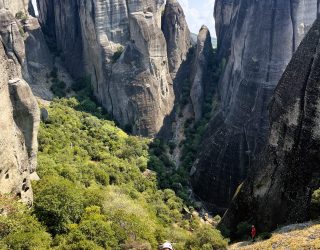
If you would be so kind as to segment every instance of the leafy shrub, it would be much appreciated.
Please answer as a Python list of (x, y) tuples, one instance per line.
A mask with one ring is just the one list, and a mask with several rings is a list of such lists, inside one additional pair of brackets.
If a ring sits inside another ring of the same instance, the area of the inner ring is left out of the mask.
[(112, 63), (115, 63), (121, 56), (124, 50), (122, 46), (121, 46), (119, 47), (118, 47), (117, 51), (114, 53), (111, 60), (112, 60)]
[(226, 226), (222, 224), (223, 225), (219, 225), (219, 230), (220, 230), (222, 235), (224, 236), (222, 237), (229, 238), (230, 236), (230, 231)]
[(23, 21), (24, 23), (26, 21), (28, 17), (27, 16), (23, 11), (20, 11), (16, 13), (15, 18)]
[(54, 95), (58, 97), (65, 97), (66, 95), (66, 83), (55, 78), (55, 79), (52, 80), (52, 83), (51, 88), (50, 88)]
[(199, 227), (192, 235), (185, 245), (185, 249), (189, 249), (191, 250), (195, 249), (200, 250), (224, 249), (227, 249), (227, 243), (223, 238), (220, 232), (217, 230), (208, 225), (204, 225), (204, 226)]
[(311, 215), (312, 219), (316, 219), (319, 218), (320, 214), (320, 189), (318, 189), (314, 191), (312, 195), (311, 204)]
[(4, 216), (0, 214), (0, 249), (37, 249), (42, 250), (49, 249), (51, 242), (51, 238), (49, 234), (45, 230), (45, 229), (37, 220), (32, 214), (30, 209), (29, 209), (18, 201), (11, 197), (5, 196), (0, 196), (0, 212), (7, 214)]
[(259, 233), (259, 238), (262, 240), (266, 240), (271, 238), (272, 236), (273, 235), (269, 232), (264, 232), (260, 234)]
[(91, 88), (91, 76), (83, 76), (85, 77), (78, 78), (72, 85), (72, 89), (75, 91), (80, 91), (86, 89)]
[[(83, 243), (92, 249), (115, 249), (118, 245), (117, 239), (115, 233), (112, 229), (111, 224), (107, 219), (105, 215), (101, 214), (100, 207), (94, 206), (87, 208), (79, 224), (73, 224), (69, 226), (69, 231), (67, 235), (63, 238), (58, 238), (58, 245), (66, 247), (72, 245), (74, 249), (84, 249), (80, 246), (79, 241)], [(81, 248), (75, 248), (79, 247)]]
[(40, 221), (44, 223), (53, 234), (63, 233), (67, 232), (68, 224), (75, 223), (79, 222), (82, 214), (84, 210), (83, 203), (83, 194), (82, 190), (74, 186), (73, 183), (61, 177), (55, 176), (45, 176), (41, 182), (39, 182), (34, 186), (35, 194), (34, 200), (35, 204), (34, 209), (36, 214)]
[(24, 37), (25, 33), (24, 29), (22, 28), (24, 27), (19, 27), (19, 32), (22, 37)]
[(236, 234), (239, 239), (246, 239), (250, 236), (251, 224), (250, 224), (246, 221), (242, 222), (241, 222), (237, 225), (237, 229)]

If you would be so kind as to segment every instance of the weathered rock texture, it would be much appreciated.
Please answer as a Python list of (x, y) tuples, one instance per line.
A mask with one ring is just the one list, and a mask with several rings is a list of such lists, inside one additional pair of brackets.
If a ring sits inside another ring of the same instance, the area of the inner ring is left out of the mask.
[(37, 135), (40, 117), (37, 102), (28, 85), (22, 78), (22, 68), (25, 63), (25, 53), (24, 42), (19, 30), (19, 25), (9, 10), (2, 8), (0, 10), (0, 108), (0, 193), (13, 193), (20, 197), (25, 203), (31, 203), (32, 199), (31, 178), (36, 176)]
[(222, 0), (215, 0), (214, 16), (216, 24), (216, 31), (218, 48), (218, 56), (220, 60), (226, 60), (229, 56), (231, 52), (231, 43), (235, 24), (240, 0), (228, 0), (230, 1)]
[(90, 75), (95, 94), (104, 107), (124, 126), (131, 125), (134, 133), (153, 137), (162, 127), (165, 117), (171, 113), (174, 101), (172, 82), (169, 72), (166, 41), (161, 30), (161, 13), (163, 9), (164, 0), (132, 1), (119, 0), (89, 1), (76, 0), (64, 1), (43, 0), (37, 2), (43, 31), (52, 45), (66, 61), (66, 65), (73, 76), (79, 77), (85, 74)]
[[(50, 90), (51, 84), (48, 78), (53, 69), (54, 65), (54, 57), (50, 51), (46, 42), (45, 38), (43, 34), (37, 18), (29, 16), (27, 20), (24, 23), (24, 36), (26, 56), (26, 62), (27, 74), (25, 73), (24, 75), (31, 87), (35, 95), (43, 99), (50, 100), (54, 97)], [(60, 79), (66, 81), (64, 79)]]
[(197, 43), (195, 57), (193, 64), (193, 74), (191, 78), (192, 80), (192, 85), (190, 94), (193, 108), (196, 122), (197, 121), (202, 118), (203, 112), (203, 108), (206, 91), (208, 91), (208, 85), (213, 83), (211, 78), (210, 80), (210, 75), (209, 70), (213, 60), (213, 52), (210, 32), (206, 26), (202, 26), (197, 39)]
[(191, 47), (191, 36), (185, 17), (184, 13), (179, 3), (175, 0), (168, 0), (166, 3), (165, 10), (162, 19), (162, 28), (167, 44), (168, 55), (169, 63), (169, 69), (173, 80), (181, 69), (182, 65), (187, 59), (188, 52)]
[(317, 12), (317, 0), (303, 1), (292, 1), (288, 0), (278, 1), (269, 0), (259, 1), (236, 0), (232, 1), (218, 0), (216, 4), (216, 21), (219, 45), (226, 40), (226, 45), (221, 47), (222, 52), (217, 53), (222, 56), (230, 54), (219, 85), (221, 104), (220, 113), (212, 119), (207, 134), (203, 143), (204, 148), (195, 167), (195, 171), (192, 180), (195, 192), (204, 200), (222, 207), (227, 207), (237, 187), (247, 175), (247, 171), (251, 169), (251, 162), (260, 152), (266, 141), (268, 129), (267, 107), (274, 89), (299, 43), (316, 18)]
[(319, 164), (320, 140), (320, 85), (320, 19), (318, 19), (313, 26), (293, 57), (282, 77), (276, 89), (270, 105), (270, 118), (271, 128), (266, 149), (258, 160), (253, 172), (248, 179), (241, 187), (233, 201), (230, 208), (221, 222), (235, 233), (238, 222), (245, 221), (255, 223), (260, 231), (271, 230), (282, 224), (300, 222), (310, 219), (310, 204), (312, 191), (320, 187), (320, 168)]
[(7, 9), (14, 15), (19, 12), (25, 13), (29, 12), (28, 11), (29, 0), (0, 0), (0, 10), (1, 8), (5, 8)]

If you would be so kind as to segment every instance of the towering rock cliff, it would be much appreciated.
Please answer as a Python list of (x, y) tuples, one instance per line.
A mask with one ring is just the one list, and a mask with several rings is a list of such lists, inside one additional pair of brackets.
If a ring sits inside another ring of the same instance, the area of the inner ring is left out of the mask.
[(179, 3), (175, 0), (168, 0), (166, 3), (165, 10), (162, 19), (162, 28), (167, 44), (168, 55), (169, 63), (169, 69), (173, 79), (175, 79), (176, 75), (182, 70), (183, 64), (187, 59), (188, 52), (191, 47), (191, 35), (185, 18), (184, 13)]
[(222, 0), (215, 0), (214, 16), (216, 24), (216, 30), (218, 49), (218, 56), (220, 60), (226, 60), (229, 56), (231, 52), (231, 43), (233, 32), (233, 28), (235, 25), (236, 19), (238, 12), (239, 0), (228, 0), (230, 1)]
[(260, 232), (274, 229), (277, 225), (305, 221), (310, 219), (310, 205), (312, 191), (320, 187), (320, 168), (319, 164), (320, 140), (319, 120), (320, 114), (320, 91), (319, 87), (320, 77), (320, 18), (315, 23), (291, 60), (278, 85), (273, 96), (270, 107), (270, 119), (271, 127), (266, 149), (258, 159), (253, 172), (248, 179), (241, 187), (224, 217), (222, 223), (234, 232), (239, 222), (246, 221), (256, 224)]
[(213, 84), (210, 78), (210, 74), (209, 70), (213, 60), (213, 52), (210, 32), (206, 26), (202, 26), (199, 32), (197, 39), (197, 43), (194, 61), (193, 64), (193, 70), (191, 78), (192, 80), (192, 85), (190, 94), (193, 108), (194, 112), (195, 120), (197, 121), (202, 118), (205, 95), (208, 90), (209, 84)]
[(69, 1), (61, 1), (46, 0), (38, 2), (41, 24), (50, 44), (66, 61), (66, 65), (75, 78), (87, 75), (91, 76), (94, 93), (102, 104), (123, 126), (128, 125), (132, 126), (133, 132), (141, 135), (154, 136), (162, 127), (165, 117), (169, 115), (173, 109), (174, 97), (172, 82), (169, 72), (166, 41), (161, 30), (161, 14), (164, 2), (160, 0), (137, 1), (131, 2), (122, 0), (88, 1), (73, 0)]
[(48, 100), (52, 99), (53, 95), (50, 90), (51, 83), (49, 82), (48, 75), (52, 72), (54, 65), (54, 57), (50, 51), (47, 44), (44, 36), (42, 32), (37, 18), (29, 16), (27, 20), (25, 20), (23, 25), (26, 56), (26, 60), (27, 76), (25, 73), (25, 77), (30, 85), (35, 95)]
[(260, 152), (265, 143), (269, 126), (267, 114), (267, 109), (272, 93), (291, 57), (304, 35), (309, 29), (317, 14), (317, 0), (303, 1), (274, 1), (270, 0), (258, 1), (237, 0), (231, 1), (217, 0), (215, 10), (219, 49), (218, 53), (222, 58), (230, 54), (219, 84), (220, 104), (221, 110), (211, 121), (203, 143), (204, 147), (194, 168), (192, 179), (195, 192), (204, 200), (222, 207), (227, 207), (237, 187), (245, 178), (251, 170), (251, 163)]
[[(23, 68), (25, 65), (25, 51), (24, 42), (19, 30), (19, 25), (14, 18), (13, 14), (9, 10), (4, 8), (0, 8), (0, 111), (0, 188), (0, 193), (10, 193), (15, 194), (27, 203), (32, 203), (32, 198), (31, 179), (37, 177), (35, 172), (36, 168), (37, 140), (37, 135), (40, 117), (37, 102), (28, 85), (22, 78)], [(13, 9), (16, 14), (21, 9)], [(14, 1), (9, 1), (12, 5), (8, 7), (13, 7)]]

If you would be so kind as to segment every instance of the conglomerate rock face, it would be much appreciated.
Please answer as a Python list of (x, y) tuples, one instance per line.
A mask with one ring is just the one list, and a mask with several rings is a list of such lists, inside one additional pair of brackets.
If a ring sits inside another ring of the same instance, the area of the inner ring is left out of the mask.
[(19, 25), (14, 18), (13, 14), (9, 10), (4, 8), (0, 8), (0, 36), (1, 40), (0, 47), (0, 135), (0, 191), (2, 194), (7, 193), (15, 194), (27, 203), (32, 203), (32, 198), (31, 179), (37, 177), (36, 172), (37, 140), (37, 136), (40, 119), (38, 104), (30, 89), (28, 84), (22, 78), (22, 73), (25, 62), (25, 51), (24, 42), (19, 30)]
[(310, 219), (310, 205), (312, 192), (320, 187), (320, 157), (320, 131), (319, 127), (320, 107), (320, 19), (317, 20), (299, 47), (285, 71), (274, 93), (270, 106), (270, 131), (266, 148), (258, 159), (253, 171), (238, 191), (229, 209), (223, 218), (222, 224), (230, 229), (234, 233), (238, 224), (243, 221), (256, 224), (260, 232), (273, 230), (277, 225), (305, 221)]
[(66, 65), (71, 73), (76, 77), (80, 77), (86, 74), (91, 76), (95, 94), (98, 99), (122, 126), (130, 125), (136, 134), (151, 136), (155, 136), (162, 126), (165, 118), (172, 112), (174, 101), (173, 85), (170, 75), (167, 54), (167, 45), (161, 29), (161, 15), (164, 5), (163, 0), (134, 1), (117, 0), (91, 1), (72, 0), (68, 1), (43, 0), (38, 2), (38, 6), (42, 28), (49, 41), (56, 46), (56, 50), (60, 52), (62, 57), (67, 61)]
[(260, 152), (265, 144), (269, 125), (267, 109), (272, 94), (293, 53), (317, 16), (317, 0), (303, 1), (294, 1), (286, 0), (280, 1), (268, 0), (258, 1), (236, 0), (217, 0), (215, 12), (219, 48), (218, 55), (225, 58), (222, 63), (227, 62), (219, 84), (220, 104), (221, 110), (211, 121), (203, 143), (204, 147), (193, 169), (192, 183), (196, 194), (204, 200), (223, 208), (227, 207), (236, 189), (251, 170), (251, 163)]

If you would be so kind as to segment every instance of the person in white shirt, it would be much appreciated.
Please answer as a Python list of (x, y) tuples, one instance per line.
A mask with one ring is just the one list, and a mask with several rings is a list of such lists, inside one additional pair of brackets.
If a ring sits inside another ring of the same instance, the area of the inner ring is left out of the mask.
[(162, 250), (174, 250), (171, 243), (167, 242), (162, 245)]

